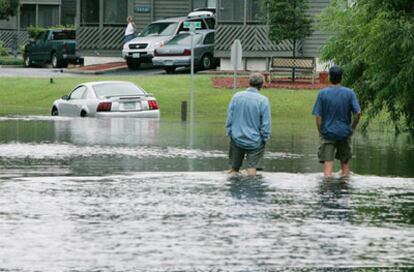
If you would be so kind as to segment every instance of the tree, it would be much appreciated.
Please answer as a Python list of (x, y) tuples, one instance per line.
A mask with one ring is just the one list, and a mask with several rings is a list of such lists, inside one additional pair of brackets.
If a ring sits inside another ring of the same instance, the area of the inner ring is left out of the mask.
[[(289, 40), (292, 44), (293, 58), (296, 58), (298, 43), (312, 33), (312, 21), (307, 12), (308, 9), (307, 0), (262, 0), (266, 11), (265, 21), (269, 28), (269, 37), (273, 42), (278, 43), (284, 40)], [(292, 70), (292, 80), (295, 81), (295, 69)]]
[(403, 127), (408, 128), (414, 135), (414, 6), (411, 0), (357, 0), (354, 5), (348, 6), (346, 0), (335, 0), (328, 8), (324, 10), (320, 18), (320, 25), (323, 30), (334, 34), (323, 47), (321, 58), (326, 61), (331, 61), (343, 67), (345, 71), (344, 83), (354, 89), (357, 93), (366, 118), (363, 126), (365, 129), (373, 118), (386, 114), (398, 132)]
[(16, 13), (19, 6), (19, 0), (0, 0), (0, 20), (4, 20), (9, 18), (10, 16), (14, 16)]

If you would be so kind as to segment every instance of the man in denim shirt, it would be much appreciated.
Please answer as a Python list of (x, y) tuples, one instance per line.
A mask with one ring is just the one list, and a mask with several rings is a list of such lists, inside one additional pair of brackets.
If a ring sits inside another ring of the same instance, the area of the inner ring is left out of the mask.
[(249, 78), (249, 83), (250, 87), (247, 90), (236, 93), (232, 98), (228, 107), (226, 127), (227, 134), (230, 138), (229, 161), (231, 168), (230, 173), (237, 173), (241, 166), (245, 155), (247, 162), (247, 172), (250, 177), (256, 175), (256, 169), (262, 168), (265, 145), (271, 134), (271, 118), (270, 107), (268, 98), (258, 93), (263, 85), (264, 81), (263, 76), (259, 73), (252, 73)]
[[(332, 176), (334, 158), (340, 160), (342, 173), (343, 176), (349, 176), (350, 172), (349, 165), (349, 161), (352, 157), (351, 146), (351, 137), (359, 122), (361, 114), (361, 109), (355, 94), (351, 89), (341, 86), (343, 70), (338, 66), (334, 66), (329, 69), (329, 79), (333, 85), (320, 91), (313, 109), (312, 114), (316, 116), (316, 122), (318, 130), (320, 134), (321, 142), (318, 153), (319, 161), (324, 164), (324, 176), (328, 177)], [(351, 117), (352, 113), (354, 117), (351, 125)]]

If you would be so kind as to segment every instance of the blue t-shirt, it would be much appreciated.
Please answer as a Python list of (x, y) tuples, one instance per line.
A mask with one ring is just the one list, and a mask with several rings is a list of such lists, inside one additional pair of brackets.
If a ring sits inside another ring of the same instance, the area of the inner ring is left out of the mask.
[(360, 106), (353, 90), (342, 86), (331, 86), (320, 91), (313, 109), (312, 114), (316, 116), (320, 116), (322, 118), (321, 131), (321, 135), (328, 140), (342, 140), (348, 137), (352, 134), (351, 121), (352, 113), (356, 114), (361, 112)]
[(271, 132), (271, 112), (268, 98), (260, 94), (258, 90), (254, 88), (248, 88), (247, 90), (236, 93), (233, 97), (228, 108), (226, 125), (227, 135), (230, 136), (237, 146), (246, 149), (255, 149), (262, 145), (270, 138)]

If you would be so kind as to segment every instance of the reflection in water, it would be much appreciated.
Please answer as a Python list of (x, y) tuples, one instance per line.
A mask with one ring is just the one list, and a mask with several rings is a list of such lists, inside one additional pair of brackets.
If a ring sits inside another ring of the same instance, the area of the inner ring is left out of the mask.
[(228, 178), (229, 184), (228, 184), (231, 195), (236, 198), (242, 200), (253, 200), (258, 201), (262, 200), (266, 197), (266, 193), (269, 189), (264, 181), (263, 176), (258, 176), (252, 177), (240, 175), (234, 175)]
[(350, 201), (349, 197), (351, 188), (350, 189), (350, 184), (351, 180), (348, 178), (331, 178), (329, 179), (322, 179), (319, 185), (318, 192), (319, 197), (320, 213), (321, 219), (332, 220), (339, 220), (347, 222), (351, 221), (350, 220)]
[(158, 141), (159, 131), (159, 119), (135, 118), (74, 118), (62, 120), (58, 119), (54, 121), (56, 140), (68, 142), (76, 144), (84, 145), (88, 144), (93, 145), (148, 145), (156, 143)]

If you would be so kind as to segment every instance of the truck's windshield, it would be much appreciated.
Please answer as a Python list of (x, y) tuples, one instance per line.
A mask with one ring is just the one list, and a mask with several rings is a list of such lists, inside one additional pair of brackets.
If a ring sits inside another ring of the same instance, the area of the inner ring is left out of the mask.
[(141, 37), (152, 36), (169, 36), (174, 35), (177, 28), (177, 23), (173, 22), (164, 22), (160, 23), (154, 23), (149, 25), (143, 30), (139, 36)]
[(53, 40), (75, 40), (76, 38), (76, 32), (71, 30), (69, 31), (57, 31), (52, 33), (51, 38)]

